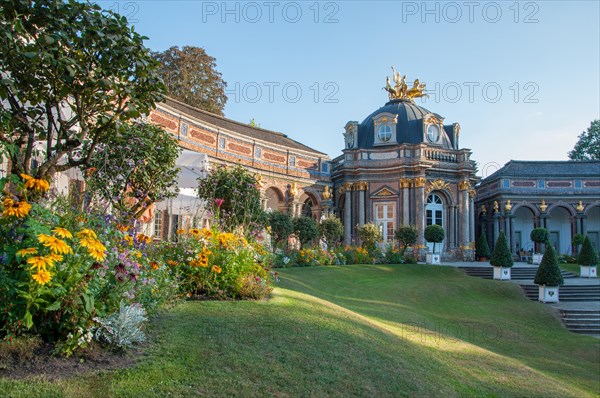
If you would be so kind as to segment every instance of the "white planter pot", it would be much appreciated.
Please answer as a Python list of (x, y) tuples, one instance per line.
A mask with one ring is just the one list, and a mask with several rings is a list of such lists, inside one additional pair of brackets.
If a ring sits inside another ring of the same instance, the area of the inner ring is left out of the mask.
[(493, 269), (494, 269), (493, 274), (493, 279), (498, 280), (510, 280), (511, 278), (511, 268), (499, 267), (494, 266)]
[(595, 278), (597, 278), (597, 267), (595, 266), (584, 266), (580, 265), (580, 277)]
[(542, 263), (541, 262), (543, 255), (542, 253), (536, 253), (532, 255), (532, 264), (538, 265)]
[(440, 264), (440, 259), (441, 255), (440, 254), (428, 253), (426, 255), (426, 262), (427, 264), (438, 265)]
[(539, 292), (538, 301), (546, 303), (559, 303), (559, 286), (551, 286), (539, 285)]

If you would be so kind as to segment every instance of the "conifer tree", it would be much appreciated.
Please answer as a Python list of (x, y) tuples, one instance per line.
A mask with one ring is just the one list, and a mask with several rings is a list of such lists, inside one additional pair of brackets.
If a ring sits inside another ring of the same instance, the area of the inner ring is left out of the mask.
[(493, 254), (490, 263), (494, 266), (508, 268), (513, 266), (514, 262), (508, 246), (507, 240), (503, 231), (501, 231), (495, 245)]
[(590, 239), (586, 236), (583, 243), (581, 250), (577, 258), (578, 264), (584, 266), (593, 266), (598, 264), (598, 257), (591, 243)]
[(564, 282), (563, 277), (559, 267), (556, 254), (554, 248), (551, 244), (548, 244), (540, 265), (533, 282), (539, 285), (554, 286), (561, 286)]

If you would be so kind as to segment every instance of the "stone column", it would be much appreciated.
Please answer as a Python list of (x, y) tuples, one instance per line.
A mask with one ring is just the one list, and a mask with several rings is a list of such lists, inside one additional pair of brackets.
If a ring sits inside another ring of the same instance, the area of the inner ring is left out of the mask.
[(453, 248), (455, 248), (455, 213), (454, 215), (455, 210), (455, 206), (451, 205), (450, 205), (447, 210), (448, 216), (448, 223), (449, 227), (448, 236), (448, 247), (452, 249)]
[(352, 221), (351, 213), (352, 209), (351, 202), (351, 193), (352, 195), (351, 187), (351, 183), (346, 183), (343, 187), (345, 194), (344, 219), (344, 244), (347, 246), (351, 245)]
[(359, 190), (358, 194), (359, 196), (358, 201), (359, 211), (358, 215), (359, 221), (359, 225), (364, 225), (365, 223), (365, 197), (368, 184), (367, 182), (359, 182), (357, 185), (357, 189)]
[(402, 178), (400, 181), (400, 186), (403, 192), (402, 197), (403, 202), (402, 205), (402, 225), (410, 225), (410, 213), (409, 202), (410, 186), (411, 180), (407, 178)]
[(476, 239), (475, 234), (475, 212), (474, 199), (475, 191), (473, 190), (469, 190), (469, 241), (474, 243)]
[(494, 246), (495, 248), (495, 243), (499, 235), (500, 227), (500, 213), (496, 211), (495, 210), (493, 217), (493, 233), (491, 249), (493, 250)]
[(459, 183), (459, 197), (460, 195), (459, 204), (460, 217), (459, 232), (459, 244), (461, 247), (461, 249), (465, 249), (469, 246), (470, 240), (469, 242), (470, 233), (469, 228), (470, 224), (469, 215), (469, 194), (470, 184), (468, 180), (464, 180)]
[(415, 221), (418, 234), (417, 246), (423, 248), (425, 247), (424, 233), (425, 225), (425, 200), (424, 189), (426, 181), (425, 177), (418, 177), (413, 180), (413, 184), (415, 188), (415, 213), (416, 217)]

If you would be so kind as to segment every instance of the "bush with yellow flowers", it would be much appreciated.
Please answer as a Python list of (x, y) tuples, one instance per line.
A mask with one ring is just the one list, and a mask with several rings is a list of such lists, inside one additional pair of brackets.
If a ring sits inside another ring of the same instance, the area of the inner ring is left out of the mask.
[(219, 299), (256, 299), (265, 298), (271, 292), (271, 277), (265, 259), (267, 251), (256, 243), (249, 243), (242, 235), (216, 230), (218, 229), (199, 229), (179, 230), (177, 242), (164, 242), (158, 246), (154, 256), (159, 258), (170, 267), (178, 282), (180, 294), (185, 297), (201, 297)]
[[(134, 231), (121, 231), (113, 217), (75, 210), (65, 198), (50, 198), (44, 194), (49, 188), (49, 182), (22, 175), (20, 181), (11, 176), (11, 194), (3, 196), (0, 208), (0, 339), (27, 334), (38, 335), (45, 341), (56, 343), (62, 352), (70, 355), (76, 348), (85, 347), (90, 341), (91, 332), (96, 326), (94, 318), (100, 319), (118, 311), (122, 302), (142, 304), (147, 312), (154, 311), (169, 298), (169, 292), (176, 288), (165, 264), (153, 264), (146, 254), (149, 238)], [(5, 180), (0, 182), (0, 191), (3, 187)]]

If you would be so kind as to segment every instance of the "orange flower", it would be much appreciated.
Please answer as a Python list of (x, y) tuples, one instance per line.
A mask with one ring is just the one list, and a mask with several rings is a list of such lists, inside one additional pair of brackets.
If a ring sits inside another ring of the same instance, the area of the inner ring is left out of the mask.
[(167, 265), (172, 266), (177, 266), (178, 264), (178, 262), (172, 260), (168, 260), (167, 263)]
[(19, 250), (16, 254), (21, 257), (25, 257), (30, 255), (37, 254), (37, 252), (38, 252), (36, 248), (26, 248)]
[(47, 191), (50, 187), (50, 185), (48, 181), (41, 179), (36, 179), (28, 175), (24, 174), (20, 174), (21, 178), (25, 179), (24, 188), (26, 189), (30, 189), (42, 191)]
[(97, 238), (97, 237), (96, 233), (92, 230), (87, 228), (83, 228), (82, 230), (77, 233), (76, 234), (77, 237), (82, 238)]
[(153, 261), (150, 262), (150, 267), (155, 270), (159, 269), (160, 267), (160, 266), (157, 262)]
[(69, 254), (67, 253), (73, 254), (72, 248), (64, 241), (53, 236), (48, 235), (44, 234), (38, 234), (38, 241), (46, 247), (50, 248), (51, 251), (56, 254)]
[(145, 242), (146, 243), (150, 243), (152, 239), (151, 237), (144, 234), (139, 234), (136, 236), (136, 240), (141, 243)]
[(215, 265), (214, 264), (211, 268), (212, 271), (218, 274), (220, 274), (222, 271), (221, 267)]
[(117, 229), (121, 232), (125, 232), (129, 230), (130, 228), (130, 226), (125, 225), (117, 224)]
[(69, 239), (73, 237), (71, 233), (71, 232), (64, 228), (60, 227), (55, 227), (52, 231), (54, 234), (62, 238), (67, 238)]
[(5, 198), (3, 201), (4, 210), (2, 214), (3, 217), (14, 216), (18, 218), (22, 218), (28, 215), (28, 214), (31, 209), (31, 205), (25, 201), (16, 201), (10, 198)]
[(132, 245), (133, 243), (133, 239), (130, 235), (126, 235), (125, 234), (124, 239), (127, 243), (128, 245)]
[(38, 284), (43, 285), (44, 285), (50, 281), (52, 277), (50, 273), (46, 270), (44, 269), (40, 269), (37, 273), (32, 275), (32, 279), (34, 279)]
[(47, 269), (47, 267), (53, 266), (53, 261), (50, 257), (46, 256), (34, 256), (36, 257), (31, 257), (27, 259), (27, 263), (31, 265), (30, 269), (36, 268), (38, 271)]

